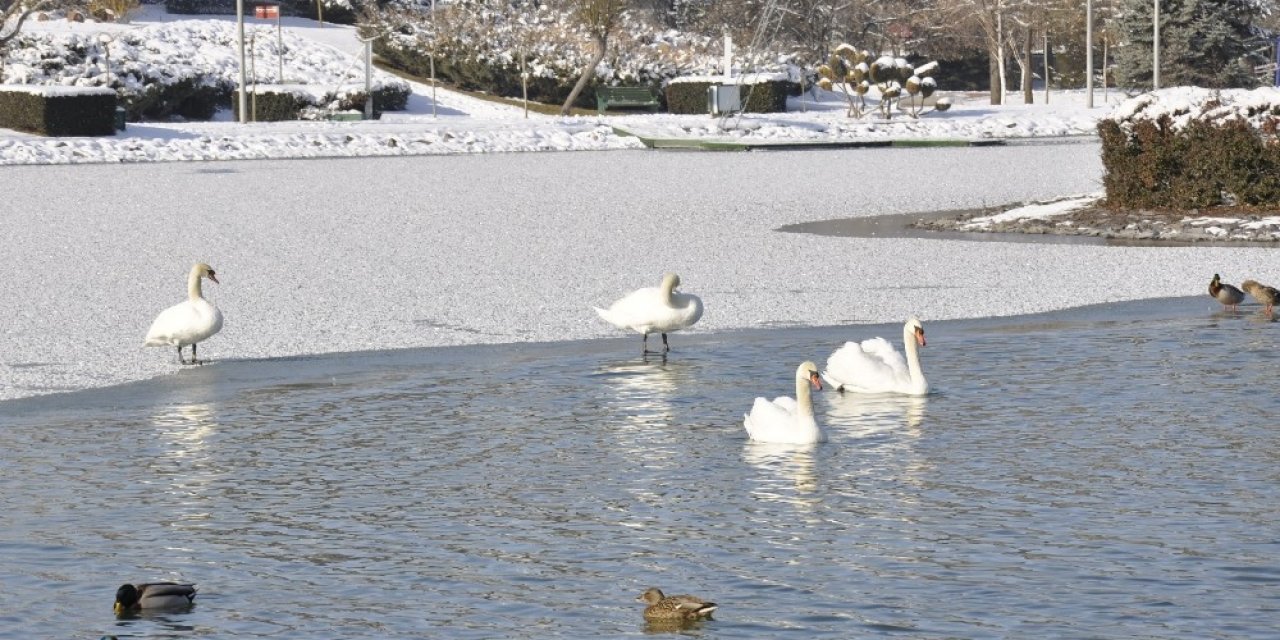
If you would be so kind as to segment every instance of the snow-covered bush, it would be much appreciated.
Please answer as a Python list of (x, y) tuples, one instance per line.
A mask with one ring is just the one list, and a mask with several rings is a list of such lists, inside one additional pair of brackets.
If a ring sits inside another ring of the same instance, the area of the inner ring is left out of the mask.
[(0, 127), (53, 136), (89, 136), (110, 135), (115, 132), (114, 123), (116, 97), (108, 90), (97, 88), (35, 87), (7, 87), (0, 90)]
[[(383, 13), (380, 24), (367, 26), (372, 30), (389, 31), (391, 35), (374, 43), (378, 54), (393, 65), (419, 76), (429, 76), (429, 57), (434, 51), (436, 77), (463, 88), (513, 97), (521, 96), (521, 56), (525, 57), (525, 71), (528, 75), (530, 99), (551, 103), (562, 103), (593, 54), (592, 38), (578, 25), (570, 12), (544, 4), (539, 6), (507, 0), (460, 0), (437, 10), (434, 16), (410, 10)], [(597, 67), (592, 86), (604, 85), (645, 86), (659, 90), (667, 80), (680, 76), (708, 74), (717, 71), (722, 55), (722, 38), (662, 29), (635, 11), (624, 14), (619, 31), (610, 38), (609, 52)], [(735, 62), (745, 69), (773, 71), (786, 69), (789, 56), (777, 53), (738, 52)], [(579, 97), (580, 106), (594, 104), (594, 92), (589, 89)]]
[[(270, 121), (322, 119), (332, 113), (344, 111), (363, 111), (366, 97), (363, 84), (356, 84), (331, 87), (312, 85), (285, 84), (281, 85), (260, 85), (255, 88), (249, 101), (252, 112), (251, 121)], [(404, 109), (409, 93), (406, 87), (389, 85), (373, 91), (373, 116), (378, 117), (383, 111)], [(237, 101), (232, 101), (232, 111), (238, 120), (239, 113)]]
[(1107, 203), (1113, 207), (1187, 209), (1224, 205), (1261, 206), (1280, 206), (1280, 142), (1276, 141), (1280, 123), (1280, 89), (1215, 90), (1181, 87), (1144, 94), (1122, 104), (1099, 123)]
[[(206, 20), (187, 20), (149, 25), (123, 32), (106, 42), (94, 35), (78, 33), (24, 32), (10, 44), (2, 79), (4, 83), (86, 87), (109, 86), (116, 89), (131, 119), (179, 116), (195, 119), (209, 119), (219, 106), (228, 106), (237, 87), (239, 70), (235, 48), (235, 23)], [(329, 89), (363, 80), (363, 68), (354, 56), (285, 33), (283, 53), (285, 82), (316, 85)], [(274, 26), (256, 25), (249, 27), (251, 47), (259, 82), (279, 83), (277, 59), (279, 52)], [(382, 72), (375, 72), (372, 82), (375, 92), (408, 96), (408, 84)]]

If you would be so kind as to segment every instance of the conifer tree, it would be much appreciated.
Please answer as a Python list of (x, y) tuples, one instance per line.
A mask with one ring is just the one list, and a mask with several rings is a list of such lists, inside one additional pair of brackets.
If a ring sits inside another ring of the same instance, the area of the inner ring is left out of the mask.
[[(1260, 18), (1259, 6), (1250, 0), (1158, 0), (1160, 4), (1160, 83), (1162, 87), (1187, 85), (1209, 88), (1250, 88), (1258, 85), (1251, 68), (1265, 61), (1266, 44), (1254, 26)], [(1125, 0), (1120, 26), (1128, 42), (1116, 52), (1116, 79), (1122, 87), (1151, 89), (1153, 70), (1153, 0)]]

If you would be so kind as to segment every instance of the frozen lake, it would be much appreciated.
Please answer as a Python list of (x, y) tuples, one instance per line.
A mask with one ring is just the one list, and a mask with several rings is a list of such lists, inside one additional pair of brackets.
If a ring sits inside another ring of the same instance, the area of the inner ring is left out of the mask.
[[(0, 506), (6, 523), (0, 556), (0, 637), (323, 637), (344, 638), (640, 636), (646, 632), (635, 596), (650, 585), (715, 599), (722, 607), (696, 634), (706, 637), (1119, 638), (1272, 638), (1280, 621), (1280, 443), (1275, 421), (1276, 324), (1263, 321), (1255, 306), (1227, 315), (1202, 296), (1118, 304), (1016, 318), (930, 322), (923, 364), (936, 393), (920, 400), (818, 394), (815, 412), (832, 439), (814, 448), (779, 448), (747, 443), (740, 419), (755, 396), (789, 394), (796, 363), (825, 356), (845, 339), (900, 336), (900, 324), (732, 331), (673, 336), (670, 360), (640, 358), (633, 338), (515, 345), (484, 345), (222, 362), (126, 386), (0, 402)], [(121, 581), (165, 578), (198, 581), (201, 595), (190, 611), (116, 621), (109, 601)]]

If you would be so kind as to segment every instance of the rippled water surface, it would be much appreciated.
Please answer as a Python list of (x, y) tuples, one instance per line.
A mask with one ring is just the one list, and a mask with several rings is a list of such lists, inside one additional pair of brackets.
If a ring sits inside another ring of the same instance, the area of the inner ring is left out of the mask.
[[(647, 586), (701, 594), (722, 604), (715, 620), (684, 632), (703, 637), (1160, 638), (1275, 637), (1280, 624), (1280, 405), (1275, 392), (1280, 326), (1262, 321), (1255, 307), (1235, 316), (1215, 312), (1207, 298), (1145, 302), (1015, 319), (927, 323), (926, 371), (937, 393), (923, 400), (817, 395), (817, 413), (831, 440), (812, 449), (748, 444), (740, 420), (755, 396), (792, 394), (792, 371), (804, 358), (820, 361), (844, 339), (901, 336), (897, 326), (778, 329), (714, 335), (674, 335), (672, 358), (641, 360), (636, 340), (418, 350), (270, 361), (225, 361), (142, 384), (0, 404), (0, 513), (0, 637), (475, 637), (614, 637), (669, 630), (644, 626), (635, 597)], [(189, 611), (118, 620), (110, 612), (116, 585), (152, 578), (199, 582), (198, 604)]]

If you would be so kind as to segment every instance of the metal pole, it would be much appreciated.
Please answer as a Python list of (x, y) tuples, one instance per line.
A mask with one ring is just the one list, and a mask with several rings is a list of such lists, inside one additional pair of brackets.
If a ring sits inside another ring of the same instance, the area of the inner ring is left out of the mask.
[(1050, 78), (1051, 80), (1050, 71), (1049, 44), (1047, 30), (1043, 33), (1043, 40), (1044, 44), (1043, 51), (1044, 81), (1044, 101), (1048, 105), (1050, 93), (1049, 92)]
[(1153, 0), (1153, 90), (1159, 90), (1160, 84), (1160, 0)]
[(1092, 109), (1094, 106), (1094, 90), (1093, 73), (1094, 69), (1093, 56), (1093, 9), (1092, 0), (1086, 0), (1086, 108)]
[(436, 20), (436, 13), (435, 0), (431, 0), (431, 9), (432, 21), (431, 25), (432, 33), (432, 39), (430, 57), (430, 66), (432, 94), (431, 97), (433, 118), (437, 117), (437, 105), (436, 82), (434, 59), (435, 46), (438, 36), (436, 29), (437, 25)]
[(372, 38), (365, 41), (365, 85), (366, 97), (364, 113), (365, 120), (373, 120), (373, 100), (371, 86), (371, 74)]
[(238, 93), (239, 123), (248, 123), (248, 103), (246, 89), (247, 80), (246, 73), (246, 63), (244, 29), (244, 0), (236, 0), (237, 28), (237, 41), (239, 65), (239, 84)]
[(527, 83), (529, 74), (528, 74), (526, 66), (526, 53), (522, 46), (521, 51), (521, 68), (522, 90), (522, 97), (524, 112), (524, 117), (528, 119), (528, 98)]
[(257, 78), (256, 75), (256, 55), (255, 51), (256, 35), (256, 31), (250, 34), (250, 73), (253, 85), (251, 97), (251, 122), (257, 122), (256, 117)]
[(279, 82), (284, 85), (283, 64), (283, 45), (282, 36), (281, 15), (277, 6), (277, 24), (278, 46), (279, 74)]

